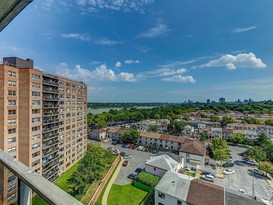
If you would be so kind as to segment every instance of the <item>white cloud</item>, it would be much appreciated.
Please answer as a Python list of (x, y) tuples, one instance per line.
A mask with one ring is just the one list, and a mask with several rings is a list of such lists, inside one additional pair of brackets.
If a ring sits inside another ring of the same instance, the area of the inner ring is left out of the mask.
[(96, 12), (103, 9), (106, 10), (110, 10), (126, 12), (133, 12), (131, 11), (143, 12), (146, 5), (152, 4), (155, 1), (153, 0), (76, 0), (77, 5), (81, 8), (83, 12)]
[(245, 32), (258, 28), (255, 26), (250, 26), (252, 27), (240, 28), (242, 27), (236, 28), (232, 31), (234, 32), (232, 33), (238, 33)]
[(254, 53), (240, 53), (240, 54), (233, 56), (235, 55), (228, 54), (224, 55), (217, 59), (212, 60), (205, 64), (198, 66), (202, 68), (215, 67), (225, 67), (229, 70), (234, 70), (238, 68), (264, 68), (268, 67), (263, 63), (261, 59), (256, 57)]
[(96, 65), (101, 63), (101, 61), (93, 61), (89, 64), (94, 65)]
[(107, 39), (105, 38), (97, 40), (94, 42), (94, 43), (98, 45), (108, 46), (117, 45), (115, 44), (120, 44), (121, 42), (116, 41)]
[(127, 64), (138, 64), (141, 62), (139, 60), (135, 60), (129, 59), (130, 60), (125, 60), (124, 63)]
[(66, 38), (79, 39), (85, 41), (89, 41), (90, 39), (88, 35), (86, 34), (72, 33), (68, 34), (64, 34), (60, 35), (64, 38)]
[(138, 81), (136, 77), (135, 77), (133, 73), (124, 72), (116, 73), (111, 69), (107, 68), (108, 67), (104, 64), (100, 65), (96, 69), (92, 71), (88, 69), (83, 68), (79, 65), (78, 65), (73, 68), (69, 68), (69, 66), (65, 63), (61, 63), (57, 68), (57, 73), (55, 74), (65, 77), (73, 79), (80, 80), (88, 81), (91, 79), (94, 81), (100, 81), (125, 82), (136, 82)]
[(49, 10), (52, 8), (53, 4), (53, 0), (44, 0), (43, 2), (42, 0), (41, 7), (42, 9)]
[(142, 33), (138, 35), (137, 36), (137, 37), (142, 38), (153, 38), (164, 35), (168, 32), (170, 31), (165, 23), (162, 22), (158, 22), (158, 23), (147, 31)]
[(168, 82), (172, 82), (187, 83), (192, 83), (192, 84), (196, 83), (196, 80), (191, 76), (184, 76), (180, 75), (176, 75), (168, 78), (162, 78), (161, 81)]
[(147, 71), (140, 74), (138, 74), (144, 78), (153, 77), (158, 77), (174, 75), (185, 73), (187, 70), (183, 68), (179, 69), (162, 68), (160, 69), (153, 70), (151, 71)]
[(118, 68), (120, 68), (122, 66), (121, 61), (120, 63), (119, 61), (115, 63), (115, 67)]

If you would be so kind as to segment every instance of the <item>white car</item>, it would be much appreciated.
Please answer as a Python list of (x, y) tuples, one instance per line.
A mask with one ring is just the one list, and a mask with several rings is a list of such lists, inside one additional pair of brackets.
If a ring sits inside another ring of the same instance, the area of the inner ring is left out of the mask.
[(143, 146), (139, 146), (138, 145), (137, 150), (141, 150), (140, 151), (144, 149), (144, 147)]
[(246, 194), (245, 190), (241, 189), (239, 189), (238, 192), (244, 194)]
[(132, 158), (132, 156), (130, 155), (126, 155), (122, 158), (127, 159)]
[(228, 175), (234, 174), (236, 172), (232, 169), (225, 169), (224, 171), (223, 169), (223, 174)]

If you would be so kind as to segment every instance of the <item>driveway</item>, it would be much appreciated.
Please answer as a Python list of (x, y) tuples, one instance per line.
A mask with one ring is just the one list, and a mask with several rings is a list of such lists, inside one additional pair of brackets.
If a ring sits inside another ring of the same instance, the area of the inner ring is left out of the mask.
[(153, 153), (139, 151), (134, 149), (122, 148), (121, 145), (112, 145), (111, 142), (106, 142), (108, 143), (100, 143), (105, 147), (113, 147), (114, 149), (118, 149), (122, 152), (124, 152), (132, 156), (132, 158), (128, 159), (124, 159), (126, 160), (130, 161), (129, 162), (128, 166), (124, 167), (122, 167), (119, 173), (115, 182), (115, 184), (123, 185), (126, 184), (131, 183), (132, 180), (126, 177), (128, 176), (128, 175), (136, 170), (136, 168), (140, 167), (144, 167), (145, 163), (146, 160), (153, 156), (155, 156), (155, 154), (151, 154)]
[(267, 183), (263, 177), (257, 175), (253, 175), (249, 170), (250, 169), (257, 168), (248, 165), (242, 161), (242, 157), (238, 154), (243, 152), (247, 149), (243, 148), (230, 146), (231, 151), (232, 151), (231, 155), (232, 155), (235, 166), (231, 169), (235, 169), (235, 174), (230, 175), (226, 175), (224, 179), (215, 179), (215, 184), (231, 189), (237, 192), (239, 188), (245, 190), (247, 195), (252, 195), (252, 188), (254, 185), (254, 192), (256, 197), (272, 200), (273, 198), (273, 190)]

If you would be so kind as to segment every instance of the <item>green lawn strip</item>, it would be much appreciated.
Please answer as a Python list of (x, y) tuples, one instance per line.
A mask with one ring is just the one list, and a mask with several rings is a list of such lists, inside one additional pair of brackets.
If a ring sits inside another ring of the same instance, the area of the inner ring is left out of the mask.
[(83, 197), (82, 196), (81, 202), (86, 205), (88, 205), (88, 204), (91, 199), (93, 195), (96, 191), (100, 184), (100, 180), (96, 180), (96, 181), (92, 183), (92, 184), (87, 191)]
[(120, 160), (116, 167), (111, 175), (102, 191), (97, 200), (95, 204), (96, 205), (101, 205), (103, 196), (108, 185), (113, 176), (121, 162), (121, 158)]
[(107, 204), (110, 205), (129, 205), (127, 204), (133, 205), (137, 205), (144, 199), (147, 194), (148, 193), (135, 187), (130, 184), (125, 185), (121, 185), (113, 184), (109, 194)]

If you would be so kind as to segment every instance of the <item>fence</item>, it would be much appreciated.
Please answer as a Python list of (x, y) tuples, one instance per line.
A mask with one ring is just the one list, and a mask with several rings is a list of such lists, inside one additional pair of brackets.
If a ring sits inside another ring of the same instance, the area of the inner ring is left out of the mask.
[(111, 167), (108, 171), (104, 178), (103, 177), (102, 181), (97, 190), (92, 197), (89, 203), (89, 205), (91, 205), (95, 204), (102, 191), (107, 183), (110, 177), (115, 169), (119, 163), (121, 159), (120, 155), (119, 155), (114, 162)]

